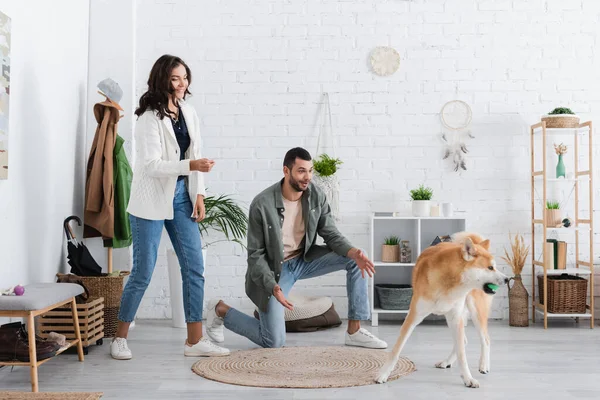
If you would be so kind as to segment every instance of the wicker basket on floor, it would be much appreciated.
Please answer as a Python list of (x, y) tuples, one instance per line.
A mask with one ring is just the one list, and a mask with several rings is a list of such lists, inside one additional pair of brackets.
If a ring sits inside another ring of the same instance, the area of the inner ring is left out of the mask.
[[(547, 298), (548, 302), (547, 307), (547, 311), (551, 313), (561, 314), (570, 313), (586, 313), (587, 288), (588, 284), (587, 279), (572, 275), (562, 274), (555, 276), (551, 275), (547, 277), (548, 291)], [(540, 304), (544, 305), (544, 288), (543, 275), (538, 275), (539, 299)]]
[(124, 280), (125, 276), (129, 275), (130, 271), (121, 271), (120, 275), (116, 276), (102, 276), (98, 277), (86, 276), (79, 277), (88, 290), (91, 297), (104, 297), (104, 337), (111, 338), (115, 336), (118, 323), (118, 316), (120, 308), (120, 303), (124, 285)]

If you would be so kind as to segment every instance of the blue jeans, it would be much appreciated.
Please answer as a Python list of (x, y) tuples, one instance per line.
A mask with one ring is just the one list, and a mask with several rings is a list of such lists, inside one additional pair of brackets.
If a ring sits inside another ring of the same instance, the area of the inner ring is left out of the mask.
[[(363, 278), (357, 264), (351, 259), (331, 252), (311, 262), (307, 262), (300, 256), (283, 263), (279, 285), (287, 298), (292, 287), (297, 280), (313, 278), (346, 269), (346, 280), (348, 299), (348, 320), (366, 320), (370, 318), (370, 311), (368, 298), (367, 275)], [(259, 311), (259, 320), (243, 313), (233, 308), (229, 309), (224, 318), (224, 325), (230, 330), (247, 338), (261, 347), (272, 348), (277, 348), (285, 345), (286, 332), (284, 315), (285, 309), (273, 296), (269, 301), (266, 312)]]
[(185, 179), (177, 182), (173, 204), (175, 217), (171, 220), (149, 220), (129, 215), (132, 230), (133, 248), (133, 268), (122, 295), (118, 319), (124, 322), (133, 321), (143, 296), (150, 282), (155, 266), (161, 237), (164, 225), (168, 233), (172, 244), (178, 258), (182, 276), (182, 284), (185, 318), (187, 323), (198, 322), (202, 321), (204, 293), (204, 263), (200, 233), (198, 225), (191, 216), (194, 209), (186, 188)]

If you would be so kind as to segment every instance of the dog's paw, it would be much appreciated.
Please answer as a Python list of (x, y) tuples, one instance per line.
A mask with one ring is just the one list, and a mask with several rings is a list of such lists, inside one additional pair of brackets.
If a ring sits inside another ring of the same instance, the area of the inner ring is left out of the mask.
[(467, 378), (463, 377), (463, 381), (466, 387), (475, 388), (479, 388), (480, 386), (478, 381), (471, 377)]
[(482, 374), (488, 374), (490, 371), (490, 364), (489, 362), (485, 360), (481, 360), (479, 366), (479, 372)]
[(439, 362), (435, 364), (435, 367), (441, 369), (451, 368), (452, 367), (452, 363), (450, 363), (445, 360), (440, 362)]
[(387, 373), (382, 373), (376, 380), (376, 382), (379, 384), (386, 383), (389, 377), (389, 374)]

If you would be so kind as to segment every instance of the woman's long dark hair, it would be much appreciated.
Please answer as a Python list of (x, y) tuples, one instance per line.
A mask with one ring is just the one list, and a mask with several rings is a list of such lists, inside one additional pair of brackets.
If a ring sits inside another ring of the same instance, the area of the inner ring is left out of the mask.
[(156, 111), (161, 119), (169, 115), (168, 104), (169, 97), (174, 91), (171, 81), (171, 76), (172, 70), (182, 64), (186, 70), (188, 82), (188, 87), (185, 92), (184, 96), (191, 94), (188, 90), (192, 80), (191, 71), (190, 69), (181, 58), (167, 54), (160, 57), (154, 64), (151, 70), (148, 81), (148, 90), (139, 98), (139, 107), (135, 110), (135, 114), (139, 117), (148, 109)]

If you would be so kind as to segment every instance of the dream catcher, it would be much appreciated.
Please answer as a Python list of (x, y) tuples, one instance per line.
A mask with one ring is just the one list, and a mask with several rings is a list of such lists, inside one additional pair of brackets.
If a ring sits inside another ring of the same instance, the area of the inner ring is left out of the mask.
[(441, 137), (446, 145), (443, 158), (445, 160), (451, 160), (455, 171), (466, 170), (466, 157), (468, 150), (466, 144), (467, 138), (474, 138), (470, 129), (470, 125), (472, 118), (472, 112), (470, 106), (462, 100), (453, 100), (446, 103), (442, 108), (440, 115), (443, 126), (447, 131), (443, 132)]

